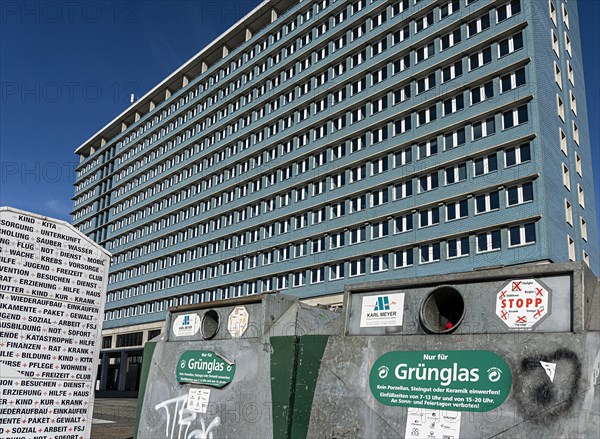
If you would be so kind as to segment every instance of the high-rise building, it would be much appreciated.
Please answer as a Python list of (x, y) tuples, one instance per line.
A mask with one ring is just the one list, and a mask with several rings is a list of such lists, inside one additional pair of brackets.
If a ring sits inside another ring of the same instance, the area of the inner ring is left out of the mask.
[(81, 158), (75, 185), (73, 224), (114, 254), (104, 322), (103, 387), (135, 388), (135, 374), (123, 375), (124, 364), (139, 364), (141, 344), (159, 331), (167, 307), (278, 290), (301, 298), (341, 293), (346, 284), (480, 269), (491, 266), (581, 260), (598, 268), (599, 253), (577, 4), (576, 0), (297, 1), (265, 1), (75, 150)]

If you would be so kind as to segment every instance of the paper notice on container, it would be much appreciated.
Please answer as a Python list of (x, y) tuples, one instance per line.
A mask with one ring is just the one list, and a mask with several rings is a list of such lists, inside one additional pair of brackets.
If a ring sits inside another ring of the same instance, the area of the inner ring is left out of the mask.
[(409, 408), (407, 416), (407, 422), (405, 434), (405, 439), (430, 439), (434, 438), (447, 439), (458, 439), (460, 432), (461, 412), (446, 410), (438, 410), (415, 408)]
[(190, 411), (200, 413), (205, 413), (207, 412), (210, 395), (210, 389), (205, 389), (191, 388), (188, 394), (188, 398), (187, 409)]
[(393, 294), (387, 294), (368, 296), (362, 298), (361, 318), (360, 327), (375, 327), (398, 326), (402, 326), (403, 320), (404, 298), (404, 293), (395, 293)]

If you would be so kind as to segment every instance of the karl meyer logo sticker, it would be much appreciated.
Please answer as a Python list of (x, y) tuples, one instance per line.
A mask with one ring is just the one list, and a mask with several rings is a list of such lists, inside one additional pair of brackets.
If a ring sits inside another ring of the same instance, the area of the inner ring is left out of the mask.
[(195, 335), (198, 331), (200, 327), (200, 317), (196, 314), (186, 314), (177, 316), (173, 324), (173, 333), (177, 336), (190, 336)]
[(404, 299), (404, 293), (393, 293), (380, 295), (366, 296), (362, 297), (362, 302), (360, 327), (375, 327), (398, 326), (402, 326), (403, 319)]

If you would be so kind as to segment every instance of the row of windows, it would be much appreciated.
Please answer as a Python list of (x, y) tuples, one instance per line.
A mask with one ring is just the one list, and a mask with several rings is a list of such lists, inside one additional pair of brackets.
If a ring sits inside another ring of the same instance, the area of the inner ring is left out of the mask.
[[(300, 201), (327, 192), (327, 179), (321, 179), (316, 182), (283, 193), (270, 199), (222, 215), (191, 229), (190, 233), (185, 232), (174, 242), (176, 234), (169, 239), (164, 238), (165, 245), (183, 241), (199, 234), (205, 235), (211, 232), (255, 217), (289, 205), (295, 201)], [(463, 180), (466, 175), (466, 164), (461, 164), (434, 172), (429, 172), (413, 179), (405, 179), (394, 186), (393, 191), (394, 200), (412, 196), (415, 184), (419, 193), (435, 189), (439, 186), (441, 172), (448, 185)], [(151, 234), (210, 210), (212, 205), (199, 203), (146, 225), (133, 232), (110, 241), (115, 247)], [(154, 205), (152, 209), (138, 212), (127, 217), (120, 224), (125, 226), (141, 219), (146, 216), (163, 210), (173, 204), (184, 201), (188, 196), (192, 196), (193, 192), (188, 190), (180, 193), (178, 197), (168, 199), (168, 203), (161, 202)], [(515, 147), (506, 148), (503, 155), (505, 167), (509, 167), (531, 160), (531, 149), (529, 143)], [(383, 158), (370, 162), (371, 172), (385, 172), (388, 160), (392, 160), (397, 167), (410, 163), (412, 155), (409, 149), (403, 149), (393, 154), (392, 158)], [(473, 175), (477, 176), (497, 171), (498, 166), (497, 156), (493, 152), (473, 160)], [(329, 190), (332, 191), (349, 181), (358, 181), (366, 170), (365, 165), (350, 169), (345, 174), (337, 174), (329, 177)], [(367, 195), (354, 197), (349, 203), (348, 211), (353, 212), (367, 208)], [(388, 198), (387, 188), (371, 194), (369, 198), (372, 206), (383, 204)], [(219, 200), (213, 200), (216, 208), (219, 204)], [(120, 255), (117, 263), (126, 256)], [(145, 244), (150, 252), (150, 243)], [(298, 172), (306, 172), (299, 168)], [(431, 153), (431, 140), (429, 145)]]
[[(177, 127), (178, 121), (182, 121), (182, 117), (181, 117), (176, 121), (173, 123), (169, 124), (174, 127)], [(187, 116), (186, 114), (183, 118), (183, 120), (184, 122)], [(131, 171), (132, 170), (136, 169), (134, 167), (130, 167)], [(162, 131), (169, 131), (164, 129), (163, 129)], [(196, 111), (197, 110), (194, 110), (194, 116)], [(147, 141), (144, 143), (148, 143), (148, 138)], [(129, 156), (125, 156), (128, 158), (129, 158)], [(153, 137), (156, 137), (156, 133), (155, 136)], [(189, 138), (189, 133), (188, 136)], [(138, 149), (137, 147), (136, 150)], [(139, 145), (138, 146), (139, 148)]]
[[(254, 268), (322, 252), (366, 241), (368, 235), (372, 241), (387, 237), (392, 233), (397, 234), (412, 231), (415, 227), (422, 228), (439, 225), (443, 214), (446, 222), (454, 221), (468, 216), (470, 211), (477, 215), (499, 210), (501, 196), (505, 197), (505, 206), (510, 207), (533, 201), (534, 197), (533, 182), (526, 182), (506, 188), (504, 196), (499, 189), (474, 195), (472, 203), (466, 198), (446, 203), (443, 208), (438, 205), (420, 210), (404, 213), (388, 220), (374, 221), (367, 225), (356, 226), (343, 231), (332, 232), (329, 237), (317, 237), (291, 243), (263, 252), (261, 256), (255, 254), (240, 258), (234, 258), (229, 262), (206, 268), (200, 279), (217, 276)], [(346, 212), (353, 213), (365, 209), (367, 205), (367, 195), (362, 195), (324, 207), (268, 224), (249, 232), (230, 236), (185, 252), (158, 258), (150, 262), (117, 272), (113, 271), (109, 279), (110, 283), (118, 282), (201, 258), (213, 254), (230, 251), (235, 248), (289, 232), (292, 228), (299, 229), (343, 216)], [(371, 208), (388, 202), (387, 189), (369, 193)], [(402, 191), (401, 196), (406, 194), (403, 185), (395, 185), (395, 192)], [(183, 241), (192, 238), (184, 232)], [(194, 237), (199, 234), (197, 228)]]
[[(504, 236), (502, 228), (445, 240), (433, 242), (415, 247), (408, 247), (384, 253), (379, 253), (342, 262), (337, 262), (324, 266), (319, 266), (277, 275), (241, 284), (219, 288), (218, 298), (238, 297), (238, 295), (253, 294), (263, 291), (278, 290), (300, 287), (309, 284), (318, 284), (326, 280), (335, 281), (364, 275), (368, 272), (374, 274), (392, 269), (400, 269), (413, 266), (416, 260), (420, 265), (438, 262), (445, 258), (449, 260), (469, 256), (473, 254), (482, 254), (501, 250), (504, 240), (508, 249), (534, 244), (536, 240), (536, 224), (532, 222), (508, 227)], [(197, 282), (196, 271), (154, 281), (150, 285), (149, 291), (157, 291)], [(132, 289), (109, 293), (109, 302), (129, 297)], [(216, 299), (212, 294), (197, 293), (196, 301)], [(175, 304), (180, 303), (183, 297), (175, 298)], [(138, 290), (134, 289), (134, 295), (138, 295)]]
[[(279, 181), (289, 180), (293, 176), (294, 166), (290, 165), (231, 190), (222, 194), (200, 202), (201, 213), (244, 197), (249, 194), (274, 185)], [(127, 209), (186, 178), (190, 178), (195, 175), (188, 168), (178, 174), (117, 205), (113, 209), (113, 213)], [(131, 214), (125, 219), (116, 222), (113, 226), (113, 231), (163, 209), (172, 203), (173, 197), (156, 203), (153, 207)], [(501, 116), (503, 130), (528, 121), (527, 106), (522, 106), (515, 109), (504, 111)], [(236, 177), (235, 168), (222, 172), (221, 180), (211, 179), (202, 181), (197, 187), (197, 191), (187, 190), (175, 197), (174, 203), (193, 195), (192, 192), (200, 192), (209, 189), (208, 183), (218, 184)], [(495, 118), (491, 117), (479, 122), (473, 123), (471, 127), (471, 138), (475, 140), (495, 134)], [(325, 192), (326, 183), (324, 179), (317, 183), (311, 183), (296, 190), (304, 196), (295, 196), (296, 202), (304, 199), (310, 194), (314, 196)], [(417, 149), (419, 158), (437, 153), (437, 138), (420, 144)], [(388, 125), (370, 132), (371, 145), (387, 139)], [(350, 183), (357, 181), (366, 176), (366, 164), (357, 168), (351, 169), (349, 175)], [(463, 130), (444, 136), (444, 141), (447, 145), (462, 142), (465, 136)], [(387, 169), (387, 158), (371, 162), (371, 172), (378, 173), (383, 172), (383, 168)], [(309, 158), (296, 163), (295, 169), (296, 175), (301, 175), (308, 171), (310, 167)], [(362, 144), (367, 145), (367, 135), (350, 140), (351, 149), (357, 150), (362, 149)], [(331, 189), (344, 184), (346, 177), (339, 173), (331, 183)], [(314, 165), (324, 165), (327, 160), (327, 156), (324, 152), (315, 156)], [(262, 162), (262, 156), (256, 156), (246, 163), (246, 169), (250, 170), (250, 165), (259, 166)], [(174, 158), (170, 161), (174, 165), (179, 161)], [(276, 150), (272, 154), (272, 158), (277, 155)], [(406, 124), (406, 118), (399, 122)], [(202, 168), (196, 167), (196, 172)], [(185, 153), (181, 153), (182, 160)], [(336, 184), (337, 180), (343, 184)], [(395, 122), (394, 127), (399, 124)]]

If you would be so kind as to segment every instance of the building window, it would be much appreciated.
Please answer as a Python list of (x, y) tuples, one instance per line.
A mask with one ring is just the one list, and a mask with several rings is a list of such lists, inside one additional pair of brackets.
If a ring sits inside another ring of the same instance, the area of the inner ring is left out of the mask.
[(576, 260), (575, 253), (575, 242), (572, 237), (567, 235), (568, 241), (568, 251), (569, 259), (570, 261), (574, 261)]
[(579, 144), (579, 132), (578, 127), (574, 121), (572, 122), (573, 138), (573, 139), (578, 146)]
[(438, 153), (438, 148), (437, 139), (431, 139), (431, 140), (419, 144), (417, 149), (418, 155), (418, 159), (422, 159)]
[(413, 249), (411, 248), (409, 249), (399, 250), (395, 252), (395, 264), (394, 268), (403, 268), (408, 267), (413, 265), (414, 261), (413, 262), (414, 256)]
[(507, 206), (513, 206), (533, 201), (534, 196), (533, 193), (533, 183), (529, 182), (521, 185), (515, 186), (508, 188), (506, 192), (507, 200)]
[(446, 116), (461, 110), (464, 108), (464, 94), (460, 94), (452, 98), (444, 100), (442, 105), (443, 111), (443, 115)]
[(342, 230), (342, 232), (335, 233), (330, 236), (330, 249), (334, 249), (342, 247), (345, 245), (345, 234)]
[(459, 219), (464, 218), (468, 216), (468, 203), (466, 199), (446, 204), (446, 221), (453, 221)]
[(383, 188), (385, 189), (380, 189), (377, 191), (371, 192), (371, 207), (375, 207), (380, 206), (388, 202), (388, 192), (387, 188)]
[(504, 153), (505, 159), (505, 167), (508, 167), (527, 162), (531, 160), (531, 150), (529, 144), (524, 144), (517, 147), (507, 148)]
[(497, 23), (499, 23), (513, 16), (521, 11), (521, 7), (520, 0), (512, 0), (508, 2), (498, 7), (497, 7), (496, 11)]
[(497, 171), (498, 167), (497, 157), (495, 153), (483, 157), (475, 158), (473, 161), (473, 166), (474, 176), (479, 176), (487, 174), (491, 172)]
[(503, 93), (516, 88), (526, 83), (526, 79), (525, 74), (525, 70), (526, 69), (522, 68), (508, 74), (504, 75), (500, 78), (500, 83), (501, 93)]
[(475, 214), (480, 214), (485, 213), (499, 209), (499, 191), (496, 191), (488, 193), (475, 196)]
[(412, 188), (413, 184), (412, 183), (412, 179), (400, 183), (395, 185), (394, 190), (394, 200), (397, 200), (405, 198), (412, 196)]
[(584, 218), (582, 217), (580, 217), (580, 230), (581, 236), (583, 240), (588, 241), (587, 226), (587, 224)]
[(416, 49), (415, 54), (415, 63), (418, 63), (423, 61), (433, 56), (435, 51), (434, 48), (434, 44), (435, 43), (431, 42), (429, 43)]
[(565, 217), (566, 223), (570, 225), (571, 227), (573, 224), (573, 211), (571, 203), (565, 198)]
[(433, 243), (428, 245), (424, 245), (420, 247), (420, 263), (425, 264), (439, 261), (441, 256), (441, 247), (440, 243)]
[(325, 269), (324, 267), (318, 267), (320, 268), (315, 268), (311, 269), (311, 284), (323, 283), (324, 281)]
[(560, 58), (559, 46), (558, 38), (555, 33), (554, 30), (551, 30), (552, 46), (556, 56), (559, 58)]
[(419, 227), (422, 228), (431, 226), (439, 224), (440, 220), (440, 207), (435, 207), (430, 209), (419, 211)]
[(477, 253), (482, 253), (500, 250), (501, 246), (501, 234), (499, 230), (483, 233), (477, 234), (476, 238), (477, 242)]
[(470, 101), (471, 105), (473, 105), (486, 100), (494, 97), (493, 83), (490, 80), (490, 82), (471, 89), (470, 92)]
[(557, 19), (556, 8), (552, 0), (549, 0), (550, 17), (555, 27), (557, 26)]
[(572, 90), (569, 90), (570, 102), (572, 112), (576, 115), (577, 115), (577, 104), (575, 95)]
[(472, 125), (472, 139), (477, 140), (481, 138), (486, 137), (490, 135), (495, 134), (495, 121), (494, 116), (483, 121), (474, 122)]
[(466, 138), (465, 131), (465, 127), (458, 130), (450, 133), (444, 134), (444, 150), (448, 150), (459, 146), (465, 144)]
[(447, 258), (449, 259), (456, 258), (469, 255), (470, 247), (469, 241), (469, 237), (461, 237), (463, 238), (451, 239), (447, 241)]
[(434, 173), (419, 177), (419, 193), (426, 192), (435, 189), (439, 186), (439, 182), (438, 173), (434, 171)]
[(476, 53), (469, 56), (469, 70), (473, 70), (491, 62), (492, 58), (492, 54), (491, 47), (488, 47)]
[(343, 263), (335, 264), (330, 266), (330, 279), (331, 281), (338, 280), (344, 278), (344, 263), (342, 262)]
[(555, 60), (554, 62), (554, 73), (555, 81), (561, 90), (562, 90), (562, 81), (561, 70)]
[(293, 275), (293, 287), (300, 287), (304, 285), (305, 285), (305, 278), (306, 276), (303, 270), (299, 272), (294, 272)]
[(557, 102), (557, 111), (558, 115), (564, 123), (565, 120), (565, 117), (564, 104), (562, 100), (558, 94), (557, 94), (556, 98)]
[(510, 110), (502, 113), (503, 130), (511, 128), (527, 122), (528, 118), (527, 105), (523, 105), (515, 109)]
[(116, 340), (116, 347), (120, 347), (141, 346), (142, 344), (143, 336), (143, 332), (134, 332), (136, 333), (118, 334)]
[(452, 0), (440, 6), (440, 20), (445, 18), (455, 13), (459, 10), (460, 6), (459, 5), (459, 0)]
[(366, 258), (360, 258), (362, 259), (352, 260), (350, 262), (350, 277), (353, 277), (363, 275), (366, 273)]
[(563, 162), (562, 167), (563, 184), (569, 191), (570, 189), (570, 175), (568, 167), (567, 167)]
[(529, 223), (524, 225), (514, 226), (509, 228), (509, 247), (513, 247), (526, 245), (535, 243), (536, 239), (535, 223)]
[(581, 158), (577, 152), (574, 153), (575, 157), (576, 171), (579, 175), (581, 178), (582, 176), (582, 162)]
[(102, 349), (110, 349), (112, 346), (112, 336), (106, 336), (102, 338)]
[(440, 51), (445, 50), (461, 42), (461, 32), (460, 27), (447, 34), (443, 35), (440, 39)]
[(445, 169), (445, 184), (448, 185), (460, 182), (466, 180), (467, 176), (467, 168), (466, 163), (462, 163), (464, 164), (459, 164)]
[(360, 226), (362, 227), (357, 227), (350, 230), (350, 237), (349, 244), (351, 245), (363, 242), (366, 240), (366, 227), (364, 226)]
[(490, 22), (489, 13), (487, 13), (474, 20), (470, 21), (467, 25), (467, 34), (469, 38), (489, 28), (490, 26)]
[(565, 132), (561, 129), (563, 128), (559, 128), (560, 145), (561, 149), (561, 150), (565, 156), (569, 156), (568, 155), (567, 138)]
[(462, 61), (458, 61), (453, 64), (442, 68), (441, 82), (444, 83), (462, 75), (463, 71), (462, 65)]
[(433, 121), (437, 119), (437, 111), (435, 105), (428, 108), (421, 110), (417, 112), (417, 127), (424, 125)]
[(419, 78), (416, 82), (416, 94), (422, 93), (431, 89), (435, 87), (436, 83), (435, 77), (435, 73), (433, 73), (426, 76)]
[(389, 257), (387, 253), (385, 254), (371, 256), (371, 272), (373, 273), (387, 271), (389, 267)]
[(577, 185), (578, 189), (578, 197), (579, 205), (583, 208), (585, 208), (585, 202), (584, 191), (583, 187), (579, 184)]
[(395, 229), (394, 233), (403, 233), (408, 231), (413, 230), (413, 214), (408, 214), (394, 218), (394, 222)]
[(513, 52), (522, 48), (523, 46), (523, 36), (521, 32), (520, 32), (510, 37), (500, 41), (498, 44), (498, 56), (499, 58), (507, 55)]
[(375, 223), (371, 225), (371, 239), (377, 239), (385, 237), (387, 237), (389, 233), (389, 226), (387, 221), (383, 221), (381, 222)]
[(433, 24), (434, 20), (434, 15), (433, 11), (430, 11), (430, 12), (422, 16), (415, 19), (415, 33), (417, 33), (425, 29)]

